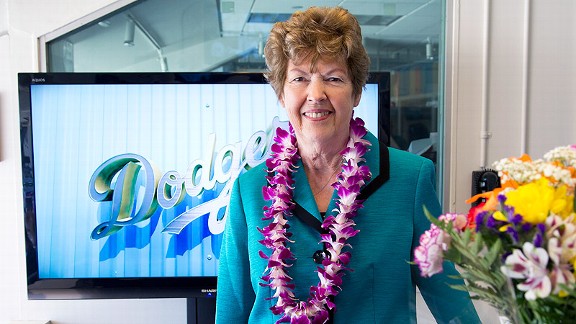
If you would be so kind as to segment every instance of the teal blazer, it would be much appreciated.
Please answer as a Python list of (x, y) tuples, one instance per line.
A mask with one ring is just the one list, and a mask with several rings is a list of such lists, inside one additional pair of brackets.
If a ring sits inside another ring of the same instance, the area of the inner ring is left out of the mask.
[[(405, 323), (416, 322), (416, 285), (418, 287), (437, 322), (475, 323), (480, 321), (467, 293), (451, 289), (448, 284), (460, 283), (447, 277), (457, 273), (452, 265), (445, 263), (443, 273), (429, 278), (420, 277), (417, 266), (410, 264), (420, 236), (430, 225), (422, 210), (425, 205), (434, 215), (439, 215), (441, 210), (435, 191), (435, 174), (433, 162), (407, 152), (380, 146), (376, 137), (369, 133), (365, 136), (372, 144), (371, 149), (365, 156), (373, 176), (362, 193), (367, 199), (355, 219), (359, 233), (350, 240), (352, 257), (348, 266), (354, 270), (343, 276), (342, 291), (334, 298), (337, 308), (333, 318), (334, 323)], [(273, 315), (269, 308), (276, 302), (269, 287), (260, 285), (267, 262), (259, 256), (260, 249), (268, 255), (270, 251), (258, 242), (264, 236), (256, 229), (265, 227), (268, 223), (262, 220), (264, 207), (271, 203), (262, 199), (262, 187), (266, 185), (266, 167), (262, 164), (239, 176), (233, 187), (219, 262), (217, 296), (216, 323), (273, 323), (280, 318)], [(300, 161), (300, 168), (293, 175), (295, 181), (294, 200), (299, 205), (297, 214), (308, 214), (309, 218), (293, 216), (289, 219), (290, 229), (294, 242), (290, 247), (296, 258), (289, 272), (296, 287), (294, 291), (297, 298), (305, 301), (309, 295), (309, 288), (318, 284), (317, 266), (312, 257), (315, 252), (322, 249), (319, 233), (312, 222), (320, 223), (322, 219), (315, 202), (303, 168)], [(335, 192), (327, 211), (334, 209)]]

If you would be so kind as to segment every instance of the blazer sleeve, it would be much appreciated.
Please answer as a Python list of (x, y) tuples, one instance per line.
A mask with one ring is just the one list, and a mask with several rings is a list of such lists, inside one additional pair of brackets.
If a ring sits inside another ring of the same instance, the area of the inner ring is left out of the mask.
[[(450, 276), (459, 275), (452, 263), (444, 261), (443, 272), (427, 278), (421, 276), (417, 265), (411, 265), (412, 276), (418, 287), (428, 307), (438, 323), (481, 323), (468, 293), (450, 288), (449, 285), (460, 284), (464, 284), (461, 279), (450, 278)], [(425, 159), (421, 167), (416, 193), (414, 221), (414, 233), (412, 245), (412, 252), (419, 244), (419, 239), (422, 233), (430, 228), (430, 223), (424, 213), (424, 206), (436, 217), (441, 214), (441, 207), (438, 201), (435, 188), (435, 171), (432, 161)]]
[(254, 302), (255, 296), (253, 288), (251, 285), (249, 260), (248, 255), (248, 236), (247, 225), (242, 200), (240, 186), (240, 177), (235, 180), (231, 194), (229, 206), (229, 210), (225, 227), (219, 262), (217, 287), (216, 316), (216, 323), (247, 323)]

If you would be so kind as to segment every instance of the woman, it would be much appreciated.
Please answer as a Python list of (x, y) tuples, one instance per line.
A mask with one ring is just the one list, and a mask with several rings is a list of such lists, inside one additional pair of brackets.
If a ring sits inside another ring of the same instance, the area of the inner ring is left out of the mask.
[(374, 135), (366, 132), (362, 121), (353, 118), (353, 110), (358, 104), (368, 75), (369, 59), (362, 45), (360, 28), (356, 19), (343, 8), (312, 8), (294, 14), (288, 21), (275, 24), (265, 47), (266, 62), (269, 70), (266, 76), (288, 114), (291, 127), (289, 132), (278, 130), (272, 150), (272, 156), (263, 167), (255, 167), (238, 178), (232, 192), (220, 261), (217, 300), (217, 323), (272, 323), (279, 321), (325, 323), (406, 323), (415, 321), (415, 284), (419, 287), (437, 321), (478, 322), (478, 318), (467, 294), (449, 289), (447, 276), (456, 273), (450, 266), (443, 277), (421, 278), (416, 267), (409, 263), (420, 234), (429, 228), (422, 206), (439, 215), (440, 209), (435, 192), (433, 164), (429, 160), (381, 145)]

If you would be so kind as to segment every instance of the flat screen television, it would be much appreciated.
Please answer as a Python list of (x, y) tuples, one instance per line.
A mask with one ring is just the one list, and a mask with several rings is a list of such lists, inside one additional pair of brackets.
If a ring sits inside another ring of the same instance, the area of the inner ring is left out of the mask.
[[(230, 187), (238, 175), (263, 161), (267, 156), (273, 130), (287, 125), (287, 118), (271, 87), (259, 73), (20, 73), (18, 78), (21, 128), (21, 146), (28, 288), (28, 299), (215, 297), (217, 269)], [(372, 73), (355, 114), (365, 120), (368, 128), (386, 144), (389, 140), (389, 73)]]

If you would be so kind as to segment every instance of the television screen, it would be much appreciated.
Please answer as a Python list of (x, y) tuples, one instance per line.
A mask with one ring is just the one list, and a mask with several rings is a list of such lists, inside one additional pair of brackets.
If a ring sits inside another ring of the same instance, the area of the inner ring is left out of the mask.
[[(19, 78), (22, 159), (29, 299), (60, 298), (196, 297), (214, 295), (219, 255), (231, 186), (238, 175), (266, 160), (274, 129), (287, 126), (287, 117), (270, 85), (258, 73), (20, 73)], [(388, 143), (389, 93), (389, 74), (373, 73), (354, 115), (364, 118), (369, 130)]]

